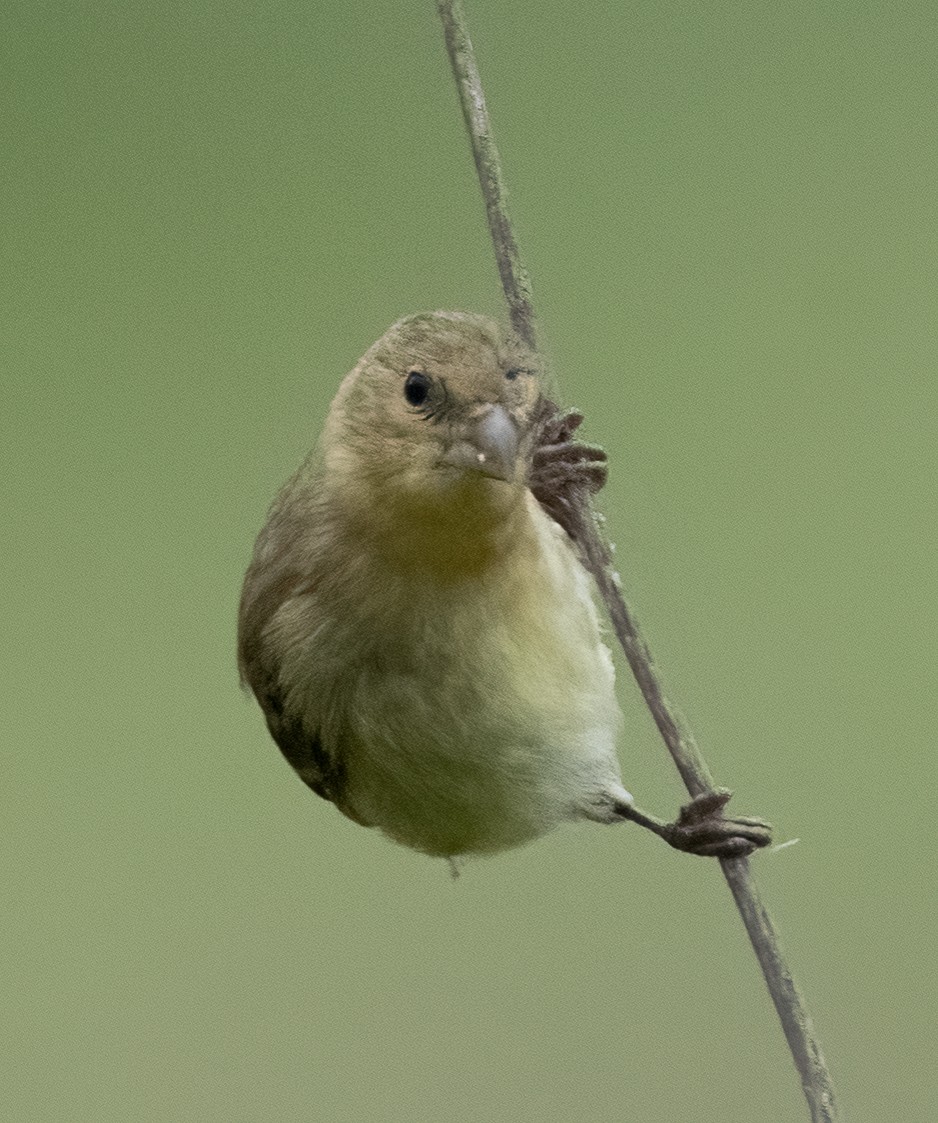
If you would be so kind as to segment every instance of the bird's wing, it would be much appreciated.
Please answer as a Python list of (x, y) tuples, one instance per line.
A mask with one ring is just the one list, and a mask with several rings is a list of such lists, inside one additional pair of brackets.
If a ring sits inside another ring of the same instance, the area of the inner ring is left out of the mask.
[(264, 691), (255, 693), (262, 708), (270, 734), (286, 759), (305, 783), (319, 796), (330, 801), (340, 803), (342, 799), (343, 773), (340, 756), (327, 750), (318, 732), (310, 733), (302, 719), (287, 713), (284, 708), (283, 701), (278, 692), (268, 686)]
[[(343, 772), (339, 754), (331, 752), (324, 745), (318, 730), (310, 729), (308, 723), (288, 708), (271, 647), (265, 640), (266, 629), (280, 608), (293, 597), (311, 592), (314, 584), (309, 575), (290, 564), (288, 552), (280, 554), (280, 564), (252, 564), (246, 576), (240, 602), (238, 622), (238, 661), (242, 684), (253, 692), (264, 714), (270, 734), (287, 760), (307, 785), (322, 798), (341, 803)], [(271, 534), (269, 526), (261, 535)]]

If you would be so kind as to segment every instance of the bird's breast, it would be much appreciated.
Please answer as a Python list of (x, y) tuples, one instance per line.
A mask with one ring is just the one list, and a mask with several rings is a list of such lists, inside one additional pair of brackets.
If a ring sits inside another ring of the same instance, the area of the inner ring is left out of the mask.
[(411, 846), (437, 854), (497, 849), (535, 837), (565, 817), (582, 790), (618, 774), (613, 751), (618, 719), (610, 654), (602, 642), (587, 579), (564, 534), (534, 504), (526, 533), (516, 539), (510, 552), (480, 575), (447, 582), (400, 580), (392, 573), (371, 587), (373, 602), (362, 587), (346, 624), (369, 637), (334, 685), (328, 711), (329, 736), (341, 749), (346, 772), (348, 801), (355, 814)]

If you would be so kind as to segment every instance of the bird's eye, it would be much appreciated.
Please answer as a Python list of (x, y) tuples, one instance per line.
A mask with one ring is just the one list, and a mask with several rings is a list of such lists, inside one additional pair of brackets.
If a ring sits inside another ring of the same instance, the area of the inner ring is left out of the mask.
[(404, 383), (404, 395), (408, 403), (413, 406), (418, 407), (426, 403), (429, 396), (431, 385), (431, 379), (421, 371), (410, 371)]
[(519, 368), (513, 368), (505, 371), (505, 377), (507, 380), (514, 381), (518, 376), (521, 372)]

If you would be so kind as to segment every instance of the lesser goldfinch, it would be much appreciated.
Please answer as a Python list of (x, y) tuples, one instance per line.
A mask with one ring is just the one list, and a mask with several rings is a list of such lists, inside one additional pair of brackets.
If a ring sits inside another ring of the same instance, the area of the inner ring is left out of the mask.
[(605, 455), (572, 439), (579, 416), (559, 417), (544, 395), (537, 360), (511, 335), (483, 316), (437, 311), (400, 319), (370, 348), (341, 384), (316, 448), (280, 493), (256, 542), (240, 604), (238, 649), (242, 680), (255, 693), (275, 741), (304, 782), (350, 818), (416, 850), (453, 860), (524, 844), (567, 820), (638, 821), (681, 848), (705, 854), (744, 854), (769, 840), (761, 820), (722, 820), (722, 794), (691, 803), (673, 825), (638, 811), (622, 784), (615, 746), (621, 717), (615, 696), (613, 664), (592, 598), (591, 581), (558, 514), (557, 491), (571, 482), (595, 492), (605, 480)]

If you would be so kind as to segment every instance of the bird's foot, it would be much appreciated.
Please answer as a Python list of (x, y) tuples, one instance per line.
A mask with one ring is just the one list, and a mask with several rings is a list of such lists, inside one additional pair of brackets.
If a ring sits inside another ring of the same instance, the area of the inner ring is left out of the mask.
[(577, 412), (557, 413), (554, 407), (548, 402), (533, 451), (529, 480), (530, 490), (541, 505), (552, 518), (572, 534), (568, 512), (581, 501), (583, 496), (597, 493), (605, 484), (608, 473), (606, 452), (599, 447), (574, 439), (574, 433), (583, 421), (583, 415)]
[(744, 817), (724, 818), (722, 811), (733, 794), (725, 788), (700, 795), (682, 807), (678, 819), (670, 823), (662, 821), (623, 799), (614, 804), (614, 813), (618, 818), (634, 822), (652, 831), (676, 849), (699, 856), (723, 858), (743, 857), (770, 843), (772, 836), (770, 825), (761, 819)]
[(682, 807), (677, 820), (664, 826), (660, 836), (674, 848), (696, 855), (723, 858), (743, 857), (770, 843), (772, 836), (771, 826), (762, 819), (745, 817), (725, 818), (722, 813), (732, 794), (728, 789), (719, 789), (700, 795)]

